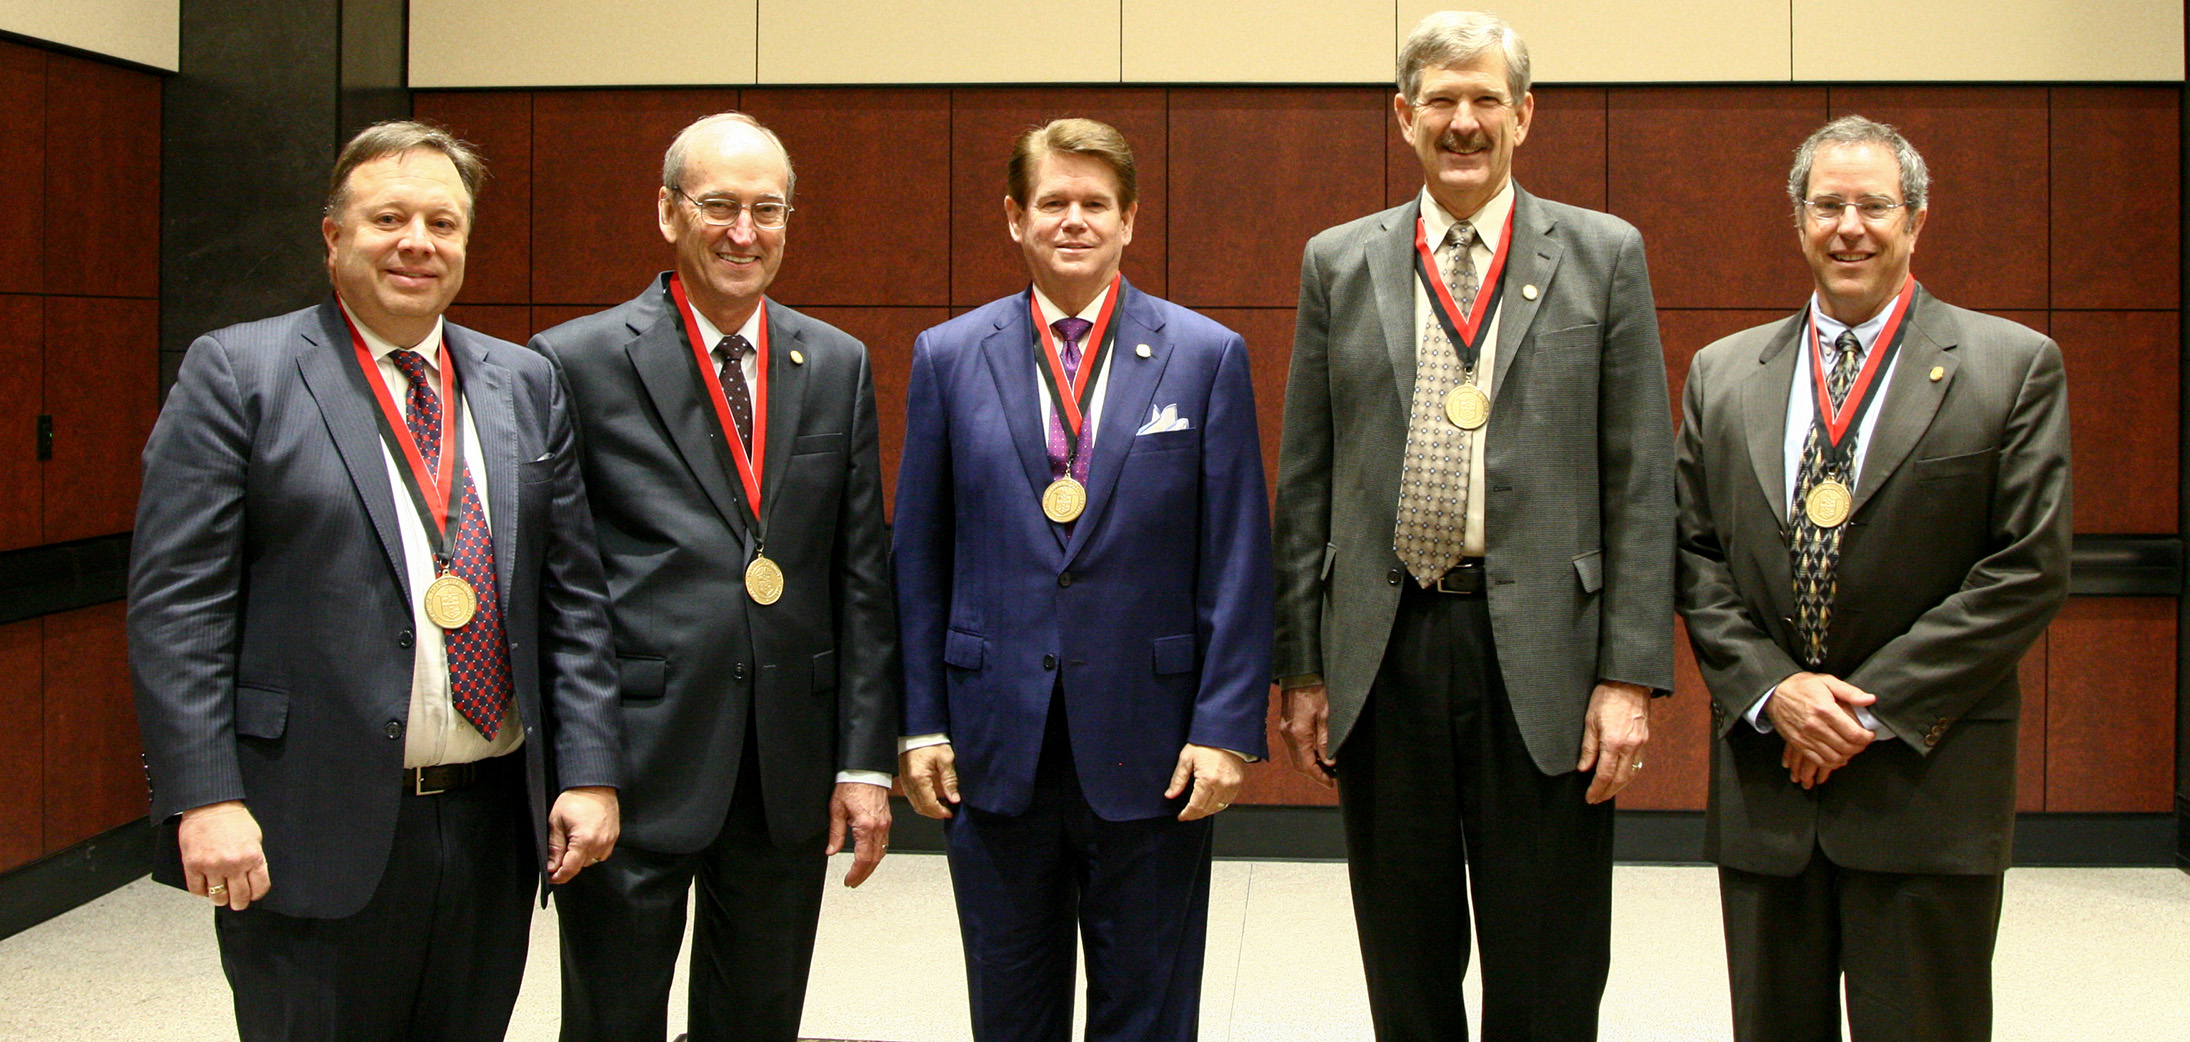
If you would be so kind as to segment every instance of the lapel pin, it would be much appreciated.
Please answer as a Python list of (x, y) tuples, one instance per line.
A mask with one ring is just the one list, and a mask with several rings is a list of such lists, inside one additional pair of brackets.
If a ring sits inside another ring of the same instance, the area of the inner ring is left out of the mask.
[(790, 353), (790, 359), (794, 365), (802, 365), (804, 361), (803, 354), (799, 351), (794, 349)]
[(1538, 298), (1538, 290), (1536, 286), (1532, 284), (1524, 285), (1522, 292), (1525, 299), (1532, 301)]
[(1135, 350), (1136, 356), (1144, 359), (1152, 357), (1152, 351), (1150, 345), (1143, 343), (1138, 345)]
[(1935, 366), (1930, 370), (1929, 379), (1934, 382), (1940, 381), (1943, 377), (1945, 372), (1943, 366)]

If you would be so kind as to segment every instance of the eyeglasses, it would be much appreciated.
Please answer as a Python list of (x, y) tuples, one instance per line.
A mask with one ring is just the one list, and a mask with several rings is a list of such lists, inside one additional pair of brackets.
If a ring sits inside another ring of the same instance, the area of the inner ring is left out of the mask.
[(794, 208), (786, 203), (772, 200), (746, 204), (737, 200), (713, 197), (697, 201), (679, 189), (677, 194), (696, 209), (704, 223), (713, 226), (724, 227), (736, 224), (741, 214), (749, 214), (753, 223), (757, 228), (773, 230), (783, 228)]
[(1867, 199), (1856, 203), (1830, 198), (1802, 199), (1802, 206), (1812, 219), (1821, 224), (1838, 224), (1846, 210), (1853, 208), (1865, 223), (1880, 224), (1889, 221), (1898, 209), (1913, 209), (1913, 204), (1906, 202), (1894, 202), (1881, 199)]

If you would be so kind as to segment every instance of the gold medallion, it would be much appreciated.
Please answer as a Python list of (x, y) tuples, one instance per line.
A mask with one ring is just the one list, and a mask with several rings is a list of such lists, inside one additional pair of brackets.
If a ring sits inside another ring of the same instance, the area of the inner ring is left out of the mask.
[(1482, 427), (1487, 420), (1491, 407), (1490, 399), (1474, 384), (1464, 383), (1450, 391), (1446, 398), (1445, 407), (1448, 420), (1457, 427), (1471, 431)]
[(1811, 523), (1820, 528), (1834, 528), (1846, 521), (1852, 509), (1852, 493), (1846, 485), (1834, 480), (1826, 480), (1812, 487), (1805, 502), (1805, 513)]
[(785, 579), (781, 567), (762, 554), (754, 558), (745, 571), (744, 581), (748, 594), (755, 603), (765, 606), (775, 603), (785, 590)]
[(1087, 497), (1085, 488), (1076, 480), (1068, 476), (1053, 481), (1045, 490), (1041, 498), (1043, 511), (1048, 519), (1058, 523), (1066, 523), (1076, 520), (1085, 508)]
[(462, 628), (472, 620), (476, 612), (478, 603), (476, 592), (467, 581), (453, 574), (443, 574), (430, 583), (424, 592), (423, 603), (428, 620), (444, 630), (454, 630)]

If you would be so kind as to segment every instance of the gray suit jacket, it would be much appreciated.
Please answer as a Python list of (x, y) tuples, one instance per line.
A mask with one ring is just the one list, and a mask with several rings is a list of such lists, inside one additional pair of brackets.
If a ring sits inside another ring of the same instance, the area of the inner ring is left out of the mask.
[[(224, 800), (243, 799), (261, 826), (273, 886), (263, 906), (289, 916), (339, 918), (355, 914), (375, 891), (391, 848), (399, 802), (416, 635), (397, 510), (374, 418), (375, 408), (332, 297), (317, 307), (209, 333), (193, 343), (146, 448), (130, 580), (129, 647), (156, 824), (162, 825), (154, 877), (182, 886), (174, 832), (181, 811)], [(447, 323), (444, 336), (473, 416), (487, 479), (493, 548), (539, 853), (544, 865), (547, 802), (565, 787), (621, 784), (620, 733), (614, 709), (604, 588), (572, 438), (571, 414), (549, 365), (520, 347)]]
[(1804, 314), (1733, 335), (1699, 352), (1688, 375), (1679, 448), (1681, 610), (1713, 701), (1714, 743), (1706, 854), (1725, 866), (1791, 876), (1820, 848), (1836, 864), (1871, 871), (1977, 873), (2004, 871), (2012, 851), (2019, 658), (2056, 613), (2066, 593), (2071, 536), (2068, 410), (2061, 356), (2055, 343), (2024, 326), (1942, 303), (1918, 288), (1901, 353), (1855, 487), (1855, 504), (1842, 540), (1824, 670), (1878, 696), (1872, 712), (1899, 740), (1872, 745), (1812, 791), (1794, 785), (1780, 762), (1783, 739), (1759, 733), (1741, 717), (1767, 689), (1798, 669), (1782, 446), (1791, 380), (1803, 358)]
[[(1602, 678), (1670, 690), (1673, 508), (1669, 403), (1641, 237), (1631, 226), (1609, 215), (1539, 199), (1517, 188), (1485, 463), (1488, 598), (1499, 662), (1514, 712), (1535, 764), (1549, 775), (1575, 769), (1592, 685)], [(1411, 202), (1316, 235), (1305, 250), (1297, 330), (1287, 392), (1275, 525), (1278, 590), (1277, 675), (1321, 673), (1328, 687), (1332, 748), (1337, 749), (1360, 714), (1386, 648), (1405, 580), (1393, 544), (1417, 349), (1411, 264), (1418, 202)]]

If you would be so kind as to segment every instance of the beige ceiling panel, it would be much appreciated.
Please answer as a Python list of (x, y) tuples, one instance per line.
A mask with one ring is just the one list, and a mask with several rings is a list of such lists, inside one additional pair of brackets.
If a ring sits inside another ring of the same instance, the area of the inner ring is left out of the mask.
[[(1528, 43), (1534, 80), (1544, 83), (1786, 81), (1790, 75), (1790, 18), (1787, 0), (1688, 0), (1675, 4), (1640, 2), (1636, 0), (1502, 0), (1486, 5), (1506, 19)], [(1401, 0), (1395, 39), (1402, 41), (1423, 16), (1452, 5)]]
[(1119, 0), (1026, 0), (1017, 3), (989, 0), (759, 0), (760, 82), (775, 84), (835, 84), (1115, 82), (1119, 79)]
[(613, 5), (591, 0), (410, 0), (409, 66), (412, 88), (737, 84), (754, 82), (756, 65), (756, 0), (627, 0)]
[(0, 0), (0, 31), (171, 71), (178, 69), (180, 0)]
[(1391, 78), (1394, 55), (1392, 0), (1123, 0), (1123, 78), (1129, 82), (1194, 82), (1375, 83)]
[(1942, 0), (1913, 3), (1872, 0), (1794, 0), (1794, 75), (1799, 80), (2002, 81), (2181, 80), (2184, 76), (2184, 4), (2178, 0)]

